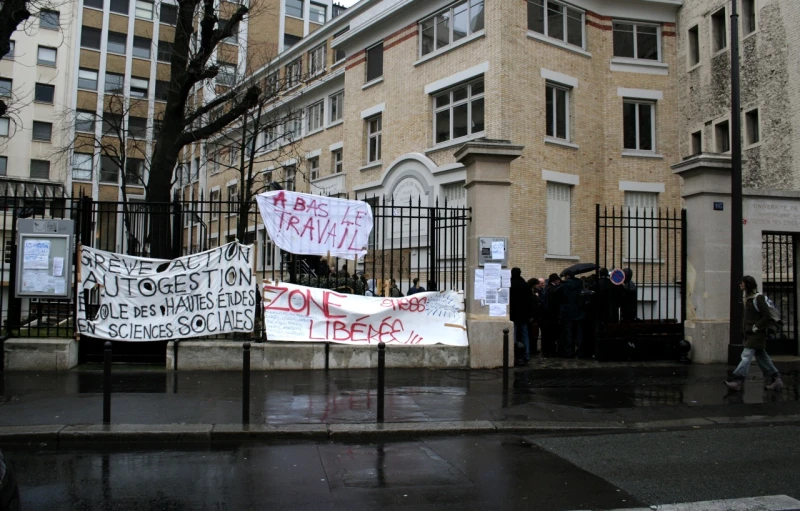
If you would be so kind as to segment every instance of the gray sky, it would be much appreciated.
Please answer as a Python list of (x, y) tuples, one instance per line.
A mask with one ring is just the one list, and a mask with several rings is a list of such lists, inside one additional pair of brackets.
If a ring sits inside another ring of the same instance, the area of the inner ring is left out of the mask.
[(339, 0), (335, 2), (338, 3), (339, 3), (345, 6), (345, 7), (349, 7), (353, 5), (359, 1), (360, 0)]

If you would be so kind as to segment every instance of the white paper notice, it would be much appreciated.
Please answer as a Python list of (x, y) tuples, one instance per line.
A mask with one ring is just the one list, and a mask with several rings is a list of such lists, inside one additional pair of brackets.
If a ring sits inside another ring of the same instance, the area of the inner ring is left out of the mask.
[(501, 278), (499, 277), (489, 277), (484, 280), (484, 283), (487, 289), (497, 289), (501, 287), (502, 287), (501, 282)]
[(507, 309), (506, 305), (502, 304), (489, 304), (489, 308), (490, 316), (502, 317), (507, 315), (506, 309)]
[(486, 291), (485, 284), (481, 281), (476, 281), (474, 289), (474, 300), (481, 300), (485, 299), (486, 295)]
[(50, 240), (48, 240), (25, 240), (23, 254), (23, 269), (49, 269)]
[(509, 289), (507, 288), (503, 288), (498, 290), (497, 299), (497, 303), (506, 305), (509, 304)]
[(57, 277), (61, 277), (63, 273), (64, 259), (63, 257), (54, 257), (53, 264), (53, 276)]
[(36, 272), (24, 271), (22, 278), (22, 291), (34, 291), (36, 283)]
[(484, 280), (484, 270), (482, 269), (475, 269), (475, 282), (479, 281), (483, 282)]
[(486, 263), (484, 266), (484, 281), (492, 277), (500, 277), (501, 265), (497, 263)]
[(66, 282), (60, 279), (54, 282), (54, 290), (55, 294), (57, 294), (62, 295), (66, 293)]
[(487, 304), (493, 304), (497, 303), (498, 297), (498, 293), (496, 288), (488, 288), (484, 291), (486, 291), (485, 296), (485, 300)]
[(501, 270), (501, 287), (508, 288), (510, 288), (511, 282), (510, 283), (511, 275), (511, 271), (509, 270)]
[(491, 254), (493, 260), (503, 260), (505, 257), (505, 246), (503, 241), (493, 241), (491, 245)]
[(35, 273), (34, 290), (36, 292), (45, 292), (47, 289), (49, 281), (49, 277), (46, 272)]

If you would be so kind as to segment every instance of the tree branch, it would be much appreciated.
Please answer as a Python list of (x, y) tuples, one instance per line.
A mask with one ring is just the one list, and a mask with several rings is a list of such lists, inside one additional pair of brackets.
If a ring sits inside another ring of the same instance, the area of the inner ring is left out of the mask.
[(248, 89), (243, 99), (235, 105), (226, 113), (215, 120), (198, 129), (184, 133), (178, 138), (177, 144), (181, 147), (198, 140), (204, 139), (220, 131), (237, 118), (244, 112), (256, 105), (261, 92), (258, 87), (254, 86)]

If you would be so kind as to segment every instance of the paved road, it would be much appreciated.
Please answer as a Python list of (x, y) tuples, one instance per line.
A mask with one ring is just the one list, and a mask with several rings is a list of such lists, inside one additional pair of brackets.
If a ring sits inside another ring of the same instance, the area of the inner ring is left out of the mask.
[(172, 450), (142, 449), (90, 451), (7, 450), (18, 471), (24, 508), (33, 510), (132, 509), (164, 510), (203, 509), (369, 509), (474, 510), (496, 509), (557, 510), (625, 508), (677, 502), (782, 494), (800, 498), (798, 427), (693, 430), (679, 432), (562, 437), (525, 437), (509, 435), (440, 438), (379, 444), (300, 443)]

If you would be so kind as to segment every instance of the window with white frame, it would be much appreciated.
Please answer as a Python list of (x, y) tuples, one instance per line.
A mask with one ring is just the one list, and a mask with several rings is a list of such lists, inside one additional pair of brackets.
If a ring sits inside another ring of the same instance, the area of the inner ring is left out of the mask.
[(313, 77), (324, 72), (326, 67), (326, 44), (322, 44), (311, 50), (308, 55), (309, 69), (309, 76)]
[(628, 22), (613, 22), (613, 51), (615, 57), (660, 61), (661, 47), (661, 33), (660, 26), (656, 25)]
[(107, 39), (107, 51), (111, 53), (124, 54), (126, 53), (127, 35), (123, 33), (109, 31)]
[(625, 253), (622, 254), (624, 260), (640, 262), (652, 262), (658, 253), (658, 234), (656, 230), (658, 219), (658, 193), (626, 191), (625, 195), (626, 239)]
[(132, 53), (133, 57), (145, 59), (150, 59), (151, 53), (152, 42), (150, 38), (144, 37), (134, 36), (133, 42)]
[(319, 158), (320, 157), (317, 156), (308, 158), (307, 162), (309, 174), (312, 181), (319, 178)]
[(295, 191), (296, 187), (296, 167), (293, 163), (292, 165), (287, 165), (283, 167), (285, 180), (284, 187), (287, 191)]
[(330, 115), (329, 124), (342, 120), (343, 116), (344, 100), (344, 91), (342, 90), (330, 96)]
[(10, 118), (5, 117), (1, 117), (3, 118), (0, 118), (0, 136), (4, 137), (8, 137), (9, 136), (10, 128)]
[(756, 108), (745, 113), (745, 141), (748, 146), (756, 144), (760, 141), (760, 131), (759, 110)]
[(264, 144), (267, 150), (270, 150), (275, 148), (279, 142), (280, 138), (280, 133), (279, 126), (272, 125), (266, 128), (264, 132), (265, 139), (264, 140)]
[(303, 18), (303, 0), (285, 0), (285, 11), (286, 15), (298, 18)]
[(368, 83), (383, 77), (383, 68), (384, 52), (383, 41), (365, 50), (366, 58), (366, 82)]
[(215, 220), (219, 218), (220, 200), (220, 189), (213, 189), (209, 191), (210, 212), (210, 216), (211, 220)]
[[(346, 57), (346, 53), (341, 49), (338, 48), (334, 50), (334, 64), (343, 61)], [(349, 27), (339, 32), (334, 35), (334, 39), (338, 38), (349, 30)]]
[(721, 153), (725, 153), (731, 151), (730, 133), (729, 122), (726, 120), (715, 125), (714, 132), (715, 130), (715, 144), (716, 152)]
[(163, 3), (160, 6), (160, 22), (170, 25), (177, 25), (178, 13), (178, 7), (175, 5), (170, 5)]
[(306, 133), (311, 133), (322, 129), (324, 125), (324, 100), (321, 100), (307, 107), (306, 112)]
[(78, 88), (83, 89), (95, 91), (97, 90), (98, 72), (94, 70), (86, 69), (79, 69), (78, 80)]
[(131, 77), (130, 82), (130, 97), (135, 98), (147, 98), (148, 96), (149, 83), (148, 79), (144, 78)]
[(154, 3), (150, 1), (146, 0), (136, 0), (135, 7), (135, 17), (143, 19), (152, 20), (153, 16), (154, 8)]
[(338, 149), (331, 152), (332, 166), (332, 172), (335, 174), (341, 173), (343, 170), (343, 149)]
[(278, 93), (280, 86), (279, 70), (277, 70), (268, 74), (265, 80), (265, 88), (266, 92), (270, 95), (274, 95)]
[(371, 163), (380, 161), (381, 157), (382, 127), (382, 115), (378, 115), (366, 120), (367, 126), (367, 163)]
[(40, 20), (39, 24), (40, 28), (52, 30), (58, 30), (60, 27), (60, 20), (59, 22), (60, 15), (59, 11), (49, 10), (45, 9), (41, 9), (39, 15)]
[(655, 140), (656, 131), (655, 126), (655, 103), (650, 101), (628, 100), (624, 100), (623, 105), (623, 119), (624, 149), (630, 151), (651, 152), (655, 152), (656, 145)]
[(296, 86), (300, 83), (302, 75), (302, 63), (301, 59), (297, 59), (286, 66), (286, 87), (289, 89)]
[(227, 63), (217, 63), (219, 69), (217, 77), (217, 84), (221, 85), (230, 86), (234, 85), (236, 81), (236, 65)]
[(317, 4), (312, 2), (310, 5), (309, 14), (310, 22), (320, 24), (324, 24), (326, 21), (326, 6), (321, 4)]
[(484, 82), (482, 78), (473, 82), (460, 85), (434, 96), (434, 144), (441, 143), (480, 133), (485, 130), (484, 113)]
[(238, 190), (238, 183), (227, 184), (227, 194), (229, 205), (228, 214), (230, 215), (235, 214), (238, 210), (238, 203), (239, 199)]
[(561, 85), (548, 82), (546, 86), (546, 136), (567, 141), (571, 140), (570, 131), (570, 88)]
[(570, 255), (571, 241), (571, 197), (572, 185), (554, 182), (547, 182), (546, 190), (547, 202), (547, 254), (564, 256)]
[(715, 52), (723, 50), (727, 47), (727, 34), (726, 11), (724, 7), (711, 15), (712, 45), (712, 50)]
[(300, 113), (296, 113), (286, 120), (283, 126), (283, 143), (290, 143), (301, 138), (302, 134), (302, 121)]
[(528, 0), (528, 29), (532, 31), (577, 47), (584, 48), (585, 44), (584, 34), (585, 16), (584, 12), (568, 5), (554, 0)]
[(92, 154), (74, 153), (73, 157), (72, 174), (73, 179), (77, 180), (92, 181), (93, 159)]
[(76, 112), (75, 126), (75, 130), (78, 132), (94, 133), (96, 126), (96, 116), (94, 112), (88, 111), (80, 111), (80, 110)]
[(419, 24), (420, 56), (424, 56), (435, 51), (443, 49), (471, 35), (484, 29), (484, 0), (463, 0), (423, 20)]
[(45, 47), (43, 46), (38, 46), (37, 64), (40, 65), (48, 66), (52, 67), (56, 65), (57, 53), (56, 48)]

